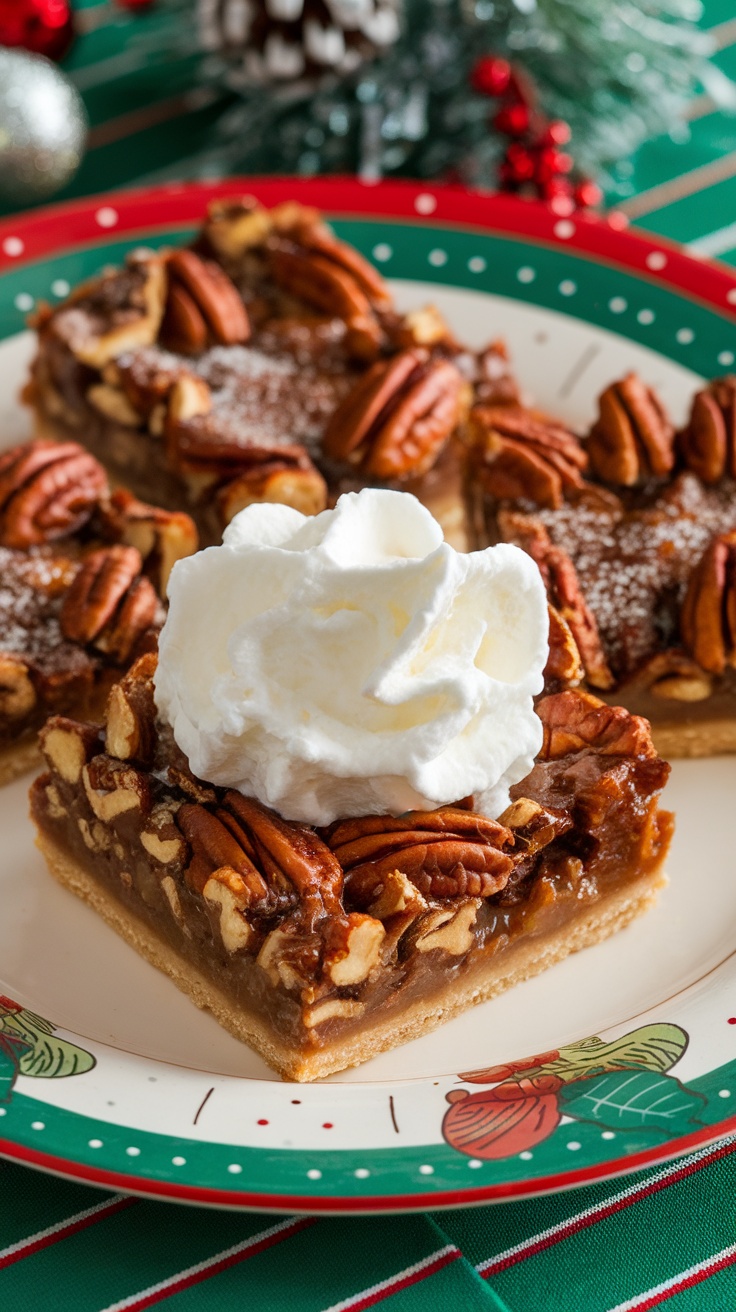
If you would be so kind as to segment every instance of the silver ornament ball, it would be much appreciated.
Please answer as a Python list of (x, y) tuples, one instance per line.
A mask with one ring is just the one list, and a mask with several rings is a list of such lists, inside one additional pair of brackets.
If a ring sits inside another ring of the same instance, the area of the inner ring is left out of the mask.
[(36, 203), (53, 195), (72, 179), (82, 160), (87, 132), (87, 120), (81, 97), (56, 66), (46, 59), (21, 50), (0, 48), (0, 202), (16, 206)]

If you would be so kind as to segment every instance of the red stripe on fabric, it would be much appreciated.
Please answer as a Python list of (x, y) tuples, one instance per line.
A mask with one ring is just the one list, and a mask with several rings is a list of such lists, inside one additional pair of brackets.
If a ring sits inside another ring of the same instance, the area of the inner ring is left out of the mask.
[(214, 1260), (202, 1269), (184, 1275), (159, 1289), (154, 1289), (129, 1302), (122, 1299), (126, 1312), (141, 1312), (173, 1295), (192, 1287), (274, 1246), (316, 1223), (314, 1219), (306, 1217), (297, 1220), (288, 1228), (267, 1236), (253, 1244), (218, 1260)]
[(736, 1253), (731, 1253), (715, 1260), (699, 1270), (691, 1272), (676, 1283), (649, 1296), (645, 1296), (644, 1301), (631, 1304), (632, 1312), (645, 1312), (661, 1304), (676, 1294), (684, 1291), (697, 1285), (730, 1266), (736, 1264)]
[(717, 1148), (708, 1156), (685, 1165), (665, 1178), (648, 1183), (630, 1195), (603, 1206), (592, 1214), (572, 1218), (569, 1224), (550, 1235), (541, 1236), (516, 1252), (485, 1264), (479, 1264), (478, 1270), (483, 1279), (487, 1279), (547, 1249), (606, 1218), (696, 1173), (703, 1168), (735, 1152), (736, 1146), (736, 1142)]
[(265, 1211), (345, 1214), (416, 1210), (420, 1211), (443, 1206), (473, 1204), (527, 1197), (630, 1174), (639, 1169), (665, 1162), (736, 1132), (736, 1115), (713, 1127), (707, 1127), (669, 1143), (597, 1165), (528, 1180), (510, 1181), (502, 1184), (465, 1188), (425, 1190), (421, 1193), (398, 1193), (358, 1197), (338, 1194), (316, 1195), (269, 1193), (180, 1184), (92, 1167), (0, 1138), (0, 1155), (69, 1178), (138, 1195), (229, 1207), (240, 1207)]
[(130, 1197), (126, 1198), (111, 1200), (109, 1204), (103, 1204), (91, 1209), (89, 1215), (79, 1216), (49, 1233), (32, 1237), (13, 1252), (0, 1256), (0, 1271), (15, 1263), (79, 1232), (112, 1215), (126, 1209), (140, 1200)]
[(345, 1312), (360, 1312), (409, 1287), (418, 1283), (439, 1271), (462, 1256), (460, 1250), (455, 1249), (454, 1251), (444, 1252), (421, 1268), (405, 1275), (398, 1276), (378, 1289), (368, 1292), (356, 1302), (350, 1302)]

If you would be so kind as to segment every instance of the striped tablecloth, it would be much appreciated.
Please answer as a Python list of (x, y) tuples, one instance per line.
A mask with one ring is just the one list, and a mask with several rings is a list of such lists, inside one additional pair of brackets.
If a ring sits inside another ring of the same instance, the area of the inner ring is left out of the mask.
[[(242, 1309), (254, 1312), (335, 1312), (384, 1304), (394, 1312), (626, 1312), (665, 1305), (674, 1312), (733, 1312), (736, 1308), (736, 1137), (645, 1175), (540, 1199), (477, 1209), (397, 1218), (344, 1219), (280, 1218), (185, 1208), (101, 1193), (0, 1162), (0, 1312), (130, 1312), (163, 1303), (172, 1312)], [(138, 182), (212, 174), (212, 127), (232, 98), (205, 77), (191, 22), (180, 21), (191, 0), (161, 0), (145, 21), (114, 12), (104, 0), (76, 0), (84, 31), (68, 66), (87, 103), (92, 123), (91, 150), (67, 198)], [(631, 196), (620, 205), (634, 222), (736, 265), (736, 121), (719, 114), (705, 96), (692, 104), (689, 142), (678, 144), (666, 137), (648, 143), (631, 163)], [(706, 0), (704, 23), (717, 34), (720, 67), (736, 78), (736, 22), (733, 0)]]

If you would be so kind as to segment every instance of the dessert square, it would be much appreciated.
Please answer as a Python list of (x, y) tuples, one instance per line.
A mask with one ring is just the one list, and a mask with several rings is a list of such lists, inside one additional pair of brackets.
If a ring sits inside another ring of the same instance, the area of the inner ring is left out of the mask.
[(62, 716), (49, 719), (41, 738), (49, 769), (32, 788), (32, 812), (51, 871), (201, 1005), (287, 1077), (306, 1081), (355, 1065), (442, 1022), (623, 926), (651, 904), (661, 884), (673, 818), (658, 807), (669, 769), (653, 749), (646, 721), (576, 689), (542, 696), (549, 612), (542, 578), (528, 554), (507, 543), (466, 554), (453, 549), (426, 508), (409, 494), (365, 487), (314, 518), (286, 506), (251, 505), (227, 527), (222, 545), (176, 563), (169, 585), (169, 608), (156, 653), (145, 653), (110, 693), (104, 730)]
[(154, 654), (142, 657), (111, 693), (104, 729), (54, 716), (41, 733), (47, 770), (32, 786), (31, 803), (40, 847), (55, 878), (90, 905), (143, 956), (170, 976), (179, 988), (289, 1080), (310, 1081), (344, 1069), (427, 1032), (462, 1012), (617, 931), (651, 906), (664, 881), (663, 867), (674, 819), (658, 803), (669, 769), (653, 749), (646, 722), (578, 690), (543, 696), (538, 705), (545, 738), (532, 772), (511, 789), (511, 803), (497, 820), (474, 812), (470, 800), (428, 811), (351, 817), (322, 828), (286, 821), (271, 809), (237, 791), (195, 778), (153, 705)]
[(196, 529), (188, 516), (146, 505), (124, 491), (111, 493), (103, 467), (78, 444), (36, 440), (0, 453), (0, 785), (38, 763), (37, 733), (49, 714), (64, 713), (100, 720), (110, 687), (141, 653), (154, 648), (165, 611), (161, 600), (174, 561), (197, 549)]
[(551, 651), (547, 674), (548, 689), (580, 685), (649, 719), (657, 749), (667, 757), (708, 755), (736, 749), (736, 418), (736, 376), (715, 379), (695, 395), (688, 421), (678, 433), (657, 394), (633, 373), (606, 388), (599, 399), (599, 413), (586, 438), (580, 439), (551, 418), (521, 407), (474, 406), (468, 421), (468, 445), (473, 473), (468, 482), (474, 543), (507, 541), (521, 546), (536, 560), (546, 584), (551, 610)]
[(352, 247), (337, 239), (315, 211), (290, 203), (268, 211), (247, 199), (214, 204), (193, 247), (161, 252), (133, 251), (123, 268), (76, 289), (66, 301), (37, 315), (38, 352), (26, 392), (42, 434), (79, 439), (132, 493), (172, 510), (187, 509), (196, 521), (203, 543), (219, 542), (224, 527), (240, 509), (257, 502), (279, 502), (316, 514), (344, 492), (372, 484), (408, 488), (423, 500), (459, 543), (464, 540), (463, 460), (457, 433), (472, 395), (503, 402), (518, 395), (502, 344), (494, 343), (479, 354), (463, 350), (434, 308), (398, 315), (389, 288), (377, 270)]

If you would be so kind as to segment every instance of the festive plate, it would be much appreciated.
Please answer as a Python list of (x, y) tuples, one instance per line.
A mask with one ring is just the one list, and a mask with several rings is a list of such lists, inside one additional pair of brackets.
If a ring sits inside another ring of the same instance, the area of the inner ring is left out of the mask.
[[(334, 1079), (310, 1087), (283, 1083), (47, 875), (26, 817), (26, 780), (0, 792), (0, 1150), (17, 1160), (107, 1187), (194, 1202), (257, 1209), (367, 1212), (478, 1203), (572, 1186), (661, 1161), (736, 1130), (736, 899), (731, 817), (736, 758), (676, 763), (665, 801), (679, 816), (668, 887), (655, 910), (625, 931), (427, 1036)], [(154, 247), (192, 232), (212, 195), (254, 192), (267, 206), (292, 196), (325, 209), (339, 232), (380, 264), (404, 306), (435, 300), (463, 338), (478, 343), (505, 334), (522, 380), (542, 406), (584, 426), (603, 385), (633, 367), (661, 390), (678, 419), (698, 379), (730, 368), (736, 352), (736, 279), (726, 271), (594, 218), (558, 218), (537, 205), (398, 184), (367, 187), (354, 182), (269, 180), (161, 188), (60, 207), (0, 224), (0, 434), (5, 445), (28, 433), (29, 421), (15, 397), (33, 346), (23, 320), (38, 299), (58, 300), (73, 285), (142, 243)]]

